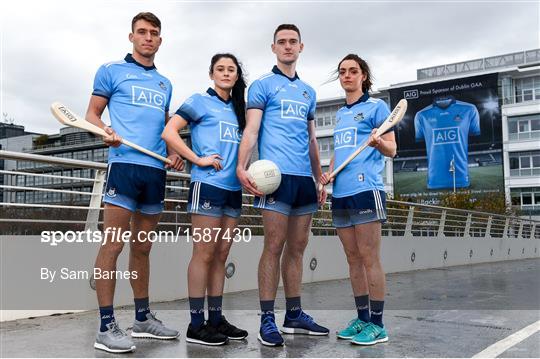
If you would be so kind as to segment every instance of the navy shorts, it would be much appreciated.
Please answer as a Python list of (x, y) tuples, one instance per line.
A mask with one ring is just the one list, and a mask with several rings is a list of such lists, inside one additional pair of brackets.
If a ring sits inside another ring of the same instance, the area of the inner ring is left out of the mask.
[(332, 196), (332, 217), (335, 228), (341, 228), (378, 221), (382, 223), (386, 220), (386, 200), (384, 191), (376, 190), (368, 190), (350, 196), (337, 198)]
[(316, 187), (315, 183), (311, 177), (282, 174), (280, 186), (274, 193), (266, 195), (262, 197), (255, 197), (254, 204), (254, 208), (259, 208), (278, 212), (288, 216), (296, 216), (310, 214), (317, 212), (318, 208), (318, 200)]
[(149, 166), (126, 163), (120, 163), (116, 162), (109, 164), (108, 169), (106, 188), (103, 202), (124, 208), (134, 212), (138, 210), (144, 214), (152, 215), (162, 213), (164, 206), (166, 175), (165, 170)]
[(224, 189), (208, 184), (197, 181), (190, 184), (190, 185), (187, 209), (188, 213), (216, 217), (226, 216), (236, 218), (240, 217), (242, 204), (242, 190), (233, 191)]

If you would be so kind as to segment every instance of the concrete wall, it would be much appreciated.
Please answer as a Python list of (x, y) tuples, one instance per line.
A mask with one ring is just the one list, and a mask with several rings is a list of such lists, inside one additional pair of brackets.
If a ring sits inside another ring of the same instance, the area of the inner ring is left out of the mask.
[[(94, 244), (65, 244), (54, 247), (41, 243), (39, 236), (0, 236), (0, 243), (2, 250), (2, 286), (3, 306), (1, 314), (1, 321), (33, 316), (46, 315), (57, 312), (96, 308), (95, 293), (88, 280), (71, 281), (67, 283), (52, 284), (39, 278), (39, 267), (56, 265), (74, 268), (78, 267), (91, 270), (98, 246)], [(471, 237), (450, 238), (446, 237), (398, 237), (383, 237), (382, 256), (384, 269), (388, 273), (480, 263), (531, 258), (540, 258), (540, 239), (475, 238)], [(155, 244), (151, 256), (151, 282), (150, 295), (152, 302), (168, 301), (187, 297), (187, 267), (191, 254), (191, 244), (183, 243), (167, 243)], [(339, 239), (335, 236), (313, 236), (304, 254), (303, 283), (348, 278), (348, 267)], [(225, 291), (230, 292), (257, 289), (257, 268), (263, 242), (263, 237), (253, 237), (250, 241), (233, 244), (229, 260), (235, 267), (235, 274), (225, 282)], [(129, 280), (118, 280), (114, 305), (132, 305), (132, 297)], [(77, 303), (78, 307), (61, 310), (54, 306), (55, 310), (34, 306), (32, 301), (38, 301), (45, 305), (47, 300), (55, 300), (57, 304), (60, 297), (68, 297), (71, 303)], [(119, 260), (118, 269), (127, 270), (128, 252), (126, 247)], [(309, 267), (315, 260), (317, 265), (313, 270)], [(16, 309), (13, 304), (13, 299), (19, 300)]]

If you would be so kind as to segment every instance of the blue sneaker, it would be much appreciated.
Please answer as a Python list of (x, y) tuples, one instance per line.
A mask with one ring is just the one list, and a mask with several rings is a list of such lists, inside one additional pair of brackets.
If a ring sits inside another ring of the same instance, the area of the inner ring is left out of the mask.
[(275, 323), (275, 319), (273, 315), (267, 315), (262, 318), (260, 330), (258, 335), (258, 339), (263, 345), (270, 346), (280, 346), (284, 344), (284, 341)]
[(379, 326), (372, 323), (368, 323), (359, 334), (355, 335), (351, 340), (351, 344), (364, 345), (371, 345), (388, 341), (388, 336), (384, 328), (379, 327)]
[(301, 311), (298, 317), (293, 319), (289, 318), (286, 314), (284, 323), (281, 332), (288, 334), (304, 334), (318, 336), (323, 336), (329, 334), (329, 329), (321, 326), (316, 323), (311, 316), (302, 311)]
[(342, 330), (337, 333), (337, 338), (342, 339), (346, 339), (350, 340), (351, 339), (356, 335), (360, 333), (367, 324), (367, 323), (357, 318), (355, 318), (349, 322), (347, 328), (346, 328)]

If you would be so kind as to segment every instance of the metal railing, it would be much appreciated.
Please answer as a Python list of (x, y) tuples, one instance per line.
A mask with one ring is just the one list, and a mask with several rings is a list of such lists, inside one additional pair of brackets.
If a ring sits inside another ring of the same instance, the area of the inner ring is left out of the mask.
[[(17, 171), (0, 170), (0, 211), (0, 234), (36, 234), (53, 223), (58, 230), (75, 229), (97, 229), (102, 222), (103, 214), (102, 200), (107, 166), (102, 163), (7, 151), (0, 151), (0, 159), (19, 161), (32, 161), (70, 168), (88, 168), (93, 170), (93, 177), (89, 178)], [(519, 217), (398, 201), (387, 200), (387, 221), (383, 226), (383, 236), (420, 237), (452, 237), (536, 239), (540, 238), (540, 222)], [(165, 208), (158, 227), (167, 229), (185, 227), (190, 225), (186, 209), (187, 203), (189, 175), (175, 172), (168, 172), (167, 177)], [(253, 195), (243, 194), (243, 209), (240, 226), (249, 227), (257, 234), (262, 234), (262, 223), (260, 211), (253, 207)], [(332, 224), (330, 205), (326, 203), (313, 217), (312, 230), (315, 235), (335, 235), (336, 231)], [(61, 180), (60, 184), (54, 184), (54, 188), (43, 186), (19, 186), (16, 181), (16, 176), (34, 176), (47, 177)], [(47, 193), (61, 199), (56, 203), (50, 200), (45, 203), (29, 203), (24, 200), (17, 201), (17, 193)], [(82, 187), (81, 183), (87, 183), (87, 188)], [(68, 195), (67, 201), (63, 196)]]

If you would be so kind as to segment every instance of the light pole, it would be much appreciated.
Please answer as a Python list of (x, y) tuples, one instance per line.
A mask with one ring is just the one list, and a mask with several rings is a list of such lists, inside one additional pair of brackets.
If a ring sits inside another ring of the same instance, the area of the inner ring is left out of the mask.
[(453, 154), (452, 159), (450, 163), (450, 167), (449, 170), (452, 174), (453, 178), (453, 189), (454, 195), (456, 192), (456, 183), (455, 166), (455, 161), (454, 156)]

